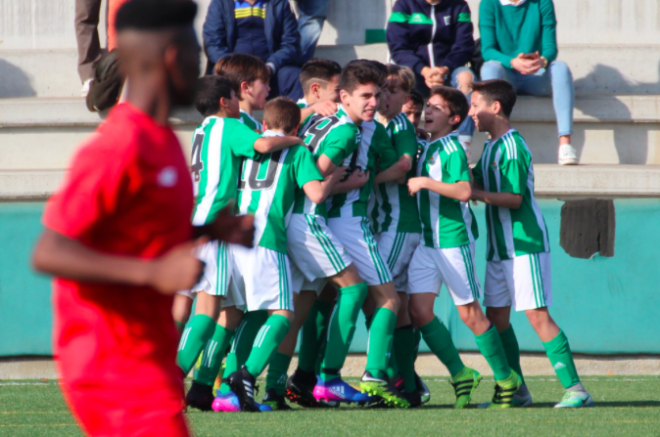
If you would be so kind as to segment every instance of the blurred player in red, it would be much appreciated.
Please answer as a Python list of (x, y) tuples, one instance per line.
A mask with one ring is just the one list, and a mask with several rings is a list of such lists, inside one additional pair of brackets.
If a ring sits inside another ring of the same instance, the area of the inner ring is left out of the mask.
[(251, 219), (234, 217), (227, 211), (219, 214), (216, 221), (202, 228), (192, 228), (190, 222), (193, 205), (193, 190), (188, 168), (179, 143), (168, 123), (171, 108), (191, 104), (199, 71), (199, 46), (192, 26), (197, 7), (192, 0), (130, 0), (119, 9), (116, 20), (120, 66), (131, 83), (126, 102), (116, 106), (94, 134), (87, 139), (76, 155), (64, 184), (47, 204), (43, 219), (46, 228), (35, 249), (33, 262), (36, 269), (54, 275), (54, 350), (65, 399), (86, 433), (92, 436), (189, 436), (182, 412), (183, 381), (181, 372), (176, 364), (177, 333), (171, 314), (173, 295), (177, 290), (190, 288), (198, 279), (203, 266), (191, 252), (208, 237), (193, 241), (193, 237), (204, 235), (250, 246), (254, 235)]

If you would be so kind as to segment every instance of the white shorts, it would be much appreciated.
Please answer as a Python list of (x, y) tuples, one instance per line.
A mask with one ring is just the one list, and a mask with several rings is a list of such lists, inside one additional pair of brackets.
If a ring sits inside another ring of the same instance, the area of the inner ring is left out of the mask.
[(369, 219), (366, 217), (343, 217), (328, 219), (328, 226), (337, 239), (342, 243), (357, 268), (359, 274), (365, 280), (369, 286), (379, 285), (392, 281), (390, 271), (382, 257), (369, 224)]
[(246, 311), (269, 310), (293, 310), (293, 300), (291, 270), (288, 255), (259, 246), (250, 249), (236, 245), (231, 245), (234, 259), (234, 282), (240, 295), (245, 296)]
[(341, 242), (335, 237), (326, 224), (325, 218), (311, 214), (292, 214), (287, 230), (287, 247), (289, 256), (291, 260), (310, 283), (319, 279), (333, 276), (344, 270), (352, 261)]
[(395, 287), (398, 292), (405, 292), (407, 288), (408, 276), (408, 268), (414, 252), (420, 243), (421, 235), (420, 233), (385, 232), (375, 236), (380, 251), (388, 266), (392, 276)]
[(216, 240), (210, 241), (199, 247), (197, 251), (197, 258), (206, 264), (200, 281), (189, 290), (184, 290), (177, 292), (193, 299), (196, 293), (203, 291), (210, 295), (226, 297), (228, 293), (232, 277), (233, 267), (233, 260), (230, 247), (227, 243)]
[(456, 306), (471, 304), (481, 296), (481, 288), (478, 280), (474, 261), (475, 249), (475, 243), (466, 245), (450, 248), (431, 248), (421, 244), (417, 248), (412, 258), (408, 272), (409, 278), (407, 292), (410, 294), (429, 293), (439, 294), (442, 284), (445, 284)]
[(515, 311), (521, 311), (551, 306), (552, 300), (551, 269), (550, 253), (546, 252), (514, 257), (513, 259), (498, 261), (488, 261), (486, 271), (484, 307), (500, 307), (513, 306)]
[(328, 279), (326, 278), (319, 278), (312, 281), (309, 281), (302, 272), (296, 265), (293, 261), (291, 263), (292, 288), (294, 294), (300, 294), (301, 290), (310, 291), (314, 291), (318, 297), (321, 293), (327, 283)]

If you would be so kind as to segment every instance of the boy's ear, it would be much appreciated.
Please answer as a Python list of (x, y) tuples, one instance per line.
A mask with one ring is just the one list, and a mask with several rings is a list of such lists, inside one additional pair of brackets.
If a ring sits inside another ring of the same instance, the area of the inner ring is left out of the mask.
[(262, 123), (262, 130), (265, 131), (269, 129), (268, 125), (266, 120), (264, 119)]
[(246, 81), (242, 81), (240, 84), (240, 90), (241, 94), (247, 94), (249, 89), (249, 83)]
[(291, 132), (287, 133), (288, 136), (297, 136), (297, 135), (300, 125), (298, 125), (294, 128), (293, 128)]
[(500, 102), (496, 100), (496, 101), (493, 102), (492, 107), (495, 114), (499, 115), (503, 115), (502, 112), (502, 107), (501, 102)]
[(310, 93), (313, 95), (317, 96), (321, 88), (321, 86), (319, 83), (315, 82), (313, 82), (310, 87)]
[(461, 120), (459, 115), (454, 115), (448, 119), (449, 123), (452, 127), (456, 127), (459, 123), (460, 125)]

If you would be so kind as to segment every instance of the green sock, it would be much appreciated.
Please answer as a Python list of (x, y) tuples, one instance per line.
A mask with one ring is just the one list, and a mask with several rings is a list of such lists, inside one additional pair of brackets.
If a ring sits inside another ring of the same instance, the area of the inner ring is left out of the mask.
[(564, 388), (568, 388), (581, 382), (580, 381), (575, 365), (571, 350), (567, 338), (561, 329), (557, 336), (548, 342), (543, 343), (544, 347), (557, 376)]
[(368, 293), (368, 287), (365, 281), (357, 284), (339, 289), (338, 299), (332, 316), (330, 321), (326, 347), (322, 368), (327, 369), (331, 369), (337, 372), (326, 373), (322, 371), (320, 375), (323, 380), (326, 381), (339, 377), (338, 371), (343, 367), (355, 330), (357, 318), (360, 310)]
[(386, 375), (391, 380), (399, 375), (399, 369), (398, 365), (395, 350), (393, 345), (392, 347), (392, 351), (389, 358), (387, 362)]
[(256, 378), (262, 373), (271, 360), (290, 328), (290, 322), (285, 316), (273, 314), (267, 320), (257, 335), (254, 342), (252, 350), (245, 365), (248, 372)]
[(316, 300), (301, 330), (300, 345), (298, 356), (298, 367), (305, 371), (310, 372), (315, 371), (316, 364), (318, 360), (320, 350), (324, 341), (324, 330), (327, 334), (327, 325), (334, 306), (334, 302)]
[[(255, 339), (262, 326), (268, 318), (268, 313), (264, 310), (246, 313), (241, 323), (237, 328), (235, 332), (232, 348), (225, 361), (225, 368), (222, 379), (226, 379), (232, 373), (238, 370), (243, 363), (245, 363), (249, 356)], [(223, 394), (229, 393), (231, 390), (228, 384), (223, 381), (220, 391)]]
[(186, 324), (187, 323), (180, 322), (175, 320), (174, 322), (176, 327), (179, 334), (180, 336), (185, 328)]
[(194, 316), (190, 326), (185, 329), (180, 340), (177, 357), (177, 362), (186, 375), (190, 372), (198, 357), (207, 342), (212, 336), (216, 325), (213, 319), (207, 315), (199, 314)]
[(387, 308), (381, 307), (376, 309), (372, 318), (369, 334), (366, 370), (370, 372), (374, 377), (382, 377), (386, 376), (388, 355), (392, 353), (393, 334), (396, 323), (396, 314)]
[(493, 372), (496, 381), (503, 381), (511, 376), (511, 369), (508, 364), (506, 355), (499, 335), (493, 324), (485, 333), (475, 336), (478, 348), (487, 361)]
[(234, 331), (225, 328), (217, 323), (212, 337), (205, 346), (203, 353), (200, 368), (196, 372), (194, 379), (198, 383), (210, 386), (213, 385), (220, 369), (221, 365)]
[(525, 383), (520, 363), (520, 351), (516, 336), (511, 324), (505, 331), (499, 333), (502, 344), (504, 348), (509, 367), (517, 373), (521, 378), (523, 385)]
[(419, 349), (422, 336), (421, 331), (418, 327), (413, 329), (414, 333), (414, 362), (416, 362), (419, 353)]
[(452, 340), (449, 332), (443, 323), (435, 316), (429, 323), (419, 328), (424, 339), (430, 349), (447, 368), (453, 378), (460, 373), (465, 367)]
[(266, 380), (266, 390), (274, 389), (280, 395), (285, 395), (289, 367), (292, 357), (278, 352), (276, 352), (269, 365)]
[(405, 391), (410, 393), (414, 392), (416, 388), (414, 362), (415, 364), (415, 334), (412, 325), (408, 325), (394, 330), (393, 350), (399, 370), (404, 378), (405, 387)]

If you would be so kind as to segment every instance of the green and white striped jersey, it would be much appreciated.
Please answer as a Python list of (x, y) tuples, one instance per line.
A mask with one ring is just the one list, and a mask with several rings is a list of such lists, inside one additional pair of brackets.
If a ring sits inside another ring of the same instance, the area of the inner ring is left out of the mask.
[[(356, 156), (361, 137), (360, 131), (340, 105), (337, 113), (331, 116), (321, 118), (311, 125), (301, 136), (316, 160), (322, 155), (326, 155), (336, 166), (347, 165), (342, 163), (346, 160), (350, 161), (350, 157)], [(326, 203), (314, 204), (301, 190), (297, 193), (294, 213), (316, 214), (323, 217), (327, 217)]]
[(234, 118), (221, 118), (214, 115), (206, 118), (200, 126), (194, 131), (191, 164), (191, 170), (194, 188), (195, 204), (193, 215), (193, 224), (199, 226), (211, 222), (219, 211), (231, 201), (235, 201), (237, 197), (237, 179), (242, 158), (255, 158), (258, 154), (254, 149), (254, 143), (261, 136)]
[(407, 180), (416, 175), (416, 161), (418, 150), (418, 140), (415, 127), (402, 112), (389, 122), (386, 127), (387, 132), (390, 137), (398, 156), (408, 155), (412, 158), (413, 164), (404, 184), (399, 184), (395, 181), (377, 185), (374, 189), (374, 203), (371, 213), (372, 225), (375, 233), (384, 232), (406, 232), (417, 233), (421, 232), (421, 228), (417, 204), (415, 197), (410, 195), (407, 186)]
[[(425, 246), (436, 248), (451, 248), (473, 243), (478, 236), (478, 227), (468, 202), (463, 202), (425, 189), (418, 192), (417, 197), (422, 226), (422, 238)], [(452, 184), (461, 181), (471, 182), (467, 157), (458, 139), (456, 134), (451, 134), (428, 143), (419, 160), (417, 167), (417, 176), (428, 177), (436, 181)]]
[[(306, 117), (301, 123), (298, 132), (298, 136), (303, 137), (304, 132), (306, 132), (312, 124), (322, 117), (318, 114), (312, 113)], [(301, 110), (306, 108), (309, 106), (306, 99), (302, 98), (297, 101), (297, 105)]]
[(473, 171), (475, 181), (490, 192), (507, 192), (523, 196), (522, 203), (518, 209), (504, 208), (486, 204), (486, 218), (488, 229), (488, 244), (487, 259), (495, 261), (509, 259), (518, 256), (536, 253), (549, 252), (550, 248), (547, 229), (541, 210), (534, 196), (534, 173), (531, 153), (521, 135), (512, 128), (506, 134), (494, 141), (487, 142), (481, 157)]
[[(255, 216), (255, 244), (282, 253), (287, 253), (287, 243), (286, 230), (292, 213), (297, 190), (302, 188), (306, 183), (316, 180), (323, 180), (312, 155), (304, 146), (295, 145), (290, 148), (245, 160), (239, 181), (239, 206), (240, 214), (250, 214)], [(262, 136), (283, 136), (282, 134), (267, 130)]]
[(239, 121), (244, 124), (251, 129), (260, 133), (263, 128), (262, 124), (258, 121), (251, 115), (245, 111), (241, 109), (240, 112)]
[(360, 189), (356, 189), (346, 193), (332, 196), (327, 201), (329, 218), (344, 217), (368, 217), (368, 208), (373, 189), (373, 182), (377, 171), (383, 171), (398, 161), (397, 154), (384, 126), (377, 122), (362, 122), (360, 127), (361, 138), (358, 150), (351, 156), (345, 159), (342, 165), (347, 166), (351, 169), (359, 169), (364, 172), (369, 171), (369, 181)]

